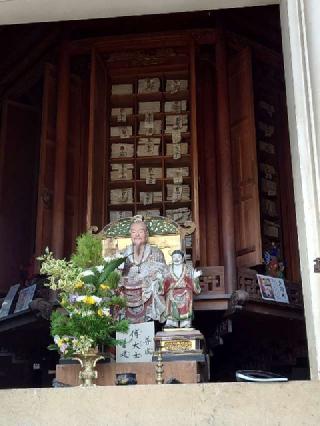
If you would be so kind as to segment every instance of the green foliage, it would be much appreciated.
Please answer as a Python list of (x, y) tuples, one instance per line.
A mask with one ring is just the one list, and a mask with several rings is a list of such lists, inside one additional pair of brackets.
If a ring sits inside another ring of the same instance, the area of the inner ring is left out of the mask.
[[(126, 332), (128, 328), (128, 324), (127, 320), (114, 321), (113, 316), (101, 317), (96, 315), (83, 317), (81, 314), (75, 314), (71, 317), (61, 312), (57, 311), (52, 313), (51, 320), (51, 332), (52, 336), (60, 336), (70, 338), (71, 336), (73, 340), (78, 341), (84, 336), (89, 336), (95, 346), (102, 344), (109, 346), (116, 344), (115, 333), (118, 332)], [(73, 350), (72, 346), (69, 343), (69, 347), (64, 352), (65, 355), (72, 354)], [(55, 344), (52, 348), (56, 349)]]
[(50, 345), (50, 349), (55, 349), (65, 356), (72, 356), (77, 353), (84, 353), (101, 344), (109, 346), (116, 345), (115, 332), (126, 332), (128, 328), (128, 321), (119, 318), (119, 314), (126, 305), (126, 301), (120, 292), (118, 285), (120, 278), (117, 268), (124, 262), (125, 258), (113, 258), (106, 261), (102, 257), (102, 244), (101, 239), (91, 234), (83, 234), (77, 240), (77, 249), (70, 261), (55, 259), (48, 249), (40, 259), (42, 261), (41, 272), (48, 275), (48, 285), (51, 289), (58, 290), (58, 299), (62, 308), (53, 313), (51, 317), (51, 331), (55, 344)]
[(90, 233), (81, 234), (77, 239), (76, 251), (71, 258), (71, 260), (75, 266), (84, 269), (89, 268), (102, 264), (103, 260), (102, 255), (102, 241), (100, 236), (94, 235)]
[(117, 258), (105, 263), (105, 268), (103, 272), (100, 276), (99, 280), (99, 284), (103, 283), (103, 282), (107, 281), (111, 273), (117, 268), (124, 262), (124, 259), (122, 258)]
[(126, 301), (122, 296), (114, 295), (110, 300), (110, 302), (109, 302), (111, 306), (115, 306), (120, 308), (124, 308), (126, 305)]
[(119, 279), (119, 275), (116, 271), (112, 271), (108, 276), (107, 280), (108, 284), (111, 289), (116, 289), (118, 287)]

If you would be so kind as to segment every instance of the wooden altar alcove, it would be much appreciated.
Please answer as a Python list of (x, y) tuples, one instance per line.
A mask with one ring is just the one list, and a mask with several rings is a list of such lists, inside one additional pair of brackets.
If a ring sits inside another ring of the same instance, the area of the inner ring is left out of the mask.
[[(277, 105), (276, 128), (277, 161), (280, 165), (278, 182), (281, 194), (281, 203), (276, 206), (280, 209), (281, 235), (287, 277), (290, 282), (300, 282), (290, 158), (281, 55), (250, 40), (226, 31), (210, 28), (206, 30), (195, 30), (95, 38), (64, 42), (61, 46), (58, 67), (47, 63), (44, 74), (37, 223), (36, 230), (36, 255), (41, 254), (46, 246), (50, 246), (58, 256), (68, 256), (72, 250), (75, 237), (93, 224), (101, 228), (107, 222), (110, 208), (106, 194), (110, 185), (110, 140), (108, 132), (110, 125), (110, 104), (108, 96), (110, 77), (157, 75), (159, 68), (164, 76), (168, 72), (188, 73), (190, 85), (188, 100), (191, 106), (189, 113), (191, 150), (188, 163), (192, 172), (188, 179), (192, 188), (191, 207), (197, 230), (192, 249), (193, 261), (202, 268), (210, 268), (202, 285), (204, 291), (195, 302), (195, 310), (200, 313), (218, 312), (220, 317), (230, 306), (231, 295), (238, 289), (242, 289), (241, 280), (243, 269), (261, 265), (264, 243), (261, 207), (261, 178), (258, 159), (259, 123), (258, 116), (259, 98), (267, 94), (268, 100)], [(253, 309), (258, 314), (280, 312), (290, 318), (292, 310), (263, 302), (256, 287), (248, 302), (242, 307), (242, 311)], [(207, 320), (214, 328), (216, 319), (211, 317)], [(135, 178), (132, 185), (143, 185)], [(302, 317), (300, 305), (298, 314)], [(113, 54), (113, 62), (108, 60)], [(165, 200), (160, 208), (165, 208)], [(2, 131), (5, 137), (5, 126)]]
[[(150, 207), (142, 205), (137, 194), (147, 186), (139, 176), (141, 165), (158, 165), (164, 171), (168, 160), (164, 149), (167, 137), (164, 131), (160, 136), (163, 149), (156, 159), (133, 157), (134, 171), (132, 179), (116, 185), (110, 178), (111, 166), (115, 161), (111, 157), (112, 144), (116, 142), (109, 129), (115, 124), (110, 111), (117, 106), (131, 106), (135, 112), (127, 122), (137, 129), (142, 117), (138, 110), (139, 101), (159, 101), (162, 109), (154, 116), (165, 124), (166, 114), (162, 106), (171, 98), (165, 91), (164, 83), (169, 76), (188, 78), (190, 88), (178, 99), (187, 99), (189, 131), (186, 135), (190, 150), (180, 164), (190, 166), (190, 175), (185, 181), (191, 186), (190, 209), (197, 229), (192, 244), (192, 261), (198, 266), (209, 269), (202, 283), (203, 292), (195, 300), (195, 312), (219, 312), (218, 323), (226, 310), (233, 312), (234, 293), (240, 288), (241, 268), (252, 268), (262, 264), (263, 251), (269, 242), (263, 234), (266, 218), (263, 213), (263, 178), (260, 165), (265, 159), (260, 155), (261, 127), (261, 113), (259, 104), (261, 100), (276, 106), (278, 114), (271, 119), (263, 117), (275, 130), (273, 143), (276, 147), (275, 159), (271, 164), (276, 168), (279, 199), (275, 202), (280, 226), (278, 238), (286, 263), (286, 272), (289, 282), (300, 282), (293, 190), (285, 104), (285, 96), (281, 57), (272, 51), (246, 39), (221, 30), (208, 29), (131, 36), (129, 46), (127, 36), (99, 38), (67, 42), (62, 46), (57, 80), (51, 76), (48, 83), (51, 88), (58, 81), (57, 116), (56, 127), (59, 131), (55, 148), (55, 164), (52, 209), (47, 216), (54, 230), (51, 245), (59, 256), (71, 250), (73, 238), (85, 227), (96, 226), (100, 229), (109, 221), (110, 212), (116, 208), (110, 202), (110, 192), (114, 187), (132, 188), (134, 196), (132, 203), (116, 206), (120, 210), (131, 210), (132, 214)], [(138, 94), (138, 78), (159, 77), (162, 83), (159, 94)], [(120, 98), (111, 94), (112, 83), (133, 83), (133, 93)], [(165, 198), (168, 179), (163, 175), (155, 185), (164, 197), (157, 207), (164, 216), (169, 205)], [(271, 307), (260, 298), (254, 312), (263, 314), (279, 310), (277, 304)], [(250, 297), (241, 309), (245, 310), (257, 301)], [(136, 147), (139, 136), (137, 130), (130, 142)], [(44, 249), (45, 244), (41, 237), (38, 241), (38, 250)], [(282, 307), (289, 319), (293, 310)], [(37, 219), (41, 224), (41, 211)], [(49, 168), (42, 162), (44, 170)]]
[[(85, 217), (87, 227), (94, 225), (100, 228), (107, 220), (109, 206), (105, 196), (109, 178), (105, 159), (109, 150), (105, 142), (108, 138), (106, 117), (107, 109), (105, 92), (107, 85), (106, 56), (127, 46), (126, 38), (108, 38), (82, 42), (72, 42), (63, 46), (60, 60), (56, 127), (59, 131), (54, 151), (44, 143), (41, 149), (48, 151), (42, 156), (39, 187), (38, 228), (37, 252), (41, 252), (49, 242), (58, 256), (70, 251), (73, 238), (83, 227)], [(227, 65), (225, 36), (217, 31), (209, 30), (133, 37), (129, 49), (134, 52), (142, 46), (148, 56), (138, 65), (142, 76), (160, 68), (168, 70), (184, 68), (189, 74), (190, 90), (188, 95), (191, 108), (189, 113), (190, 133), (190, 161), (191, 171), (190, 182), (192, 194), (191, 201), (192, 216), (197, 228), (193, 243), (192, 254), (193, 262), (202, 266), (212, 266), (224, 264), (226, 282), (220, 282), (219, 295), (224, 295), (225, 306), (230, 293), (236, 288), (236, 269), (232, 188), (231, 164), (232, 156), (229, 136)], [(248, 245), (252, 265), (261, 261), (259, 220), (248, 220), (243, 227), (256, 223), (254, 233), (251, 225), (250, 232), (241, 231), (241, 246), (237, 252), (244, 253)], [(87, 80), (78, 79), (74, 76), (70, 79), (70, 61), (89, 53), (91, 58), (90, 88)], [(212, 61), (203, 72), (207, 79), (197, 79), (199, 52), (203, 46), (210, 46)], [(90, 110), (81, 114), (88, 114), (88, 127), (85, 119), (80, 127), (76, 126), (79, 111), (74, 111), (75, 105), (79, 109), (90, 92)], [(50, 165), (55, 158), (56, 167), (51, 189), (45, 181), (45, 171), (54, 170)], [(47, 71), (46, 85), (48, 94), (56, 84), (56, 73)], [(246, 214), (258, 218), (256, 183), (253, 202), (256, 208), (250, 209), (246, 198)], [(216, 123), (208, 119), (205, 132), (197, 123), (202, 121), (202, 116), (209, 116), (218, 111)], [(152, 60), (148, 49), (155, 53), (165, 47), (169, 53), (169, 60), (161, 56)], [(88, 130), (88, 157), (76, 140), (84, 141)], [(217, 95), (218, 105), (211, 109), (210, 92)], [(130, 72), (127, 59), (120, 64), (124, 73)], [(196, 95), (197, 90), (201, 90), (204, 97), (201, 103)], [(204, 104), (208, 105), (207, 109), (198, 113)], [(176, 53), (179, 49), (184, 51), (183, 56)], [(173, 62), (172, 57), (177, 57), (178, 65)], [(48, 197), (53, 202), (51, 207), (47, 201)], [(79, 191), (83, 185), (86, 191)], [(159, 161), (167, 161), (162, 156)], [(211, 92), (206, 86), (211, 85)], [(211, 71), (214, 77), (207, 74)], [(248, 239), (243, 241), (243, 235)]]
[[(281, 197), (279, 220), (281, 224), (280, 237), (282, 241), (288, 280), (296, 282), (300, 281), (290, 159), (280, 55), (252, 41), (225, 31), (210, 28), (205, 30), (194, 30), (133, 35), (128, 45), (128, 36), (104, 37), (64, 42), (61, 46), (58, 67), (49, 64), (45, 67), (43, 96), (35, 254), (40, 255), (47, 245), (54, 250), (57, 256), (68, 256), (74, 247), (75, 237), (92, 225), (101, 227), (108, 222), (111, 209), (108, 194), (115, 185), (110, 179), (110, 146), (113, 142), (109, 130), (111, 124), (110, 109), (116, 100), (109, 97), (112, 81), (159, 75), (164, 83), (166, 76), (188, 76), (189, 88), (185, 95), (188, 105), (189, 130), (185, 136), (188, 140), (190, 151), (180, 162), (180, 166), (188, 166), (191, 174), (184, 180), (191, 188), (191, 200), (183, 204), (190, 208), (197, 229), (192, 245), (192, 259), (197, 266), (214, 268), (211, 282), (203, 286), (208, 290), (196, 300), (196, 310), (227, 309), (230, 296), (238, 287), (237, 267), (252, 267), (261, 264), (264, 245), (262, 234), (264, 223), (261, 214), (261, 179), (257, 156), (259, 96), (265, 96), (265, 91), (279, 110), (276, 118), (279, 171), (279, 185)], [(166, 214), (168, 208), (180, 206), (165, 199), (166, 184), (170, 181), (165, 175), (156, 184), (164, 196), (159, 206), (161, 214)], [(163, 148), (157, 159), (134, 158), (133, 163), (161, 164), (162, 170), (175, 161), (168, 159)], [(146, 186), (137, 174), (129, 184), (137, 194)], [(135, 109), (138, 102), (154, 100), (153, 95), (144, 96), (133, 94), (130, 101)], [(157, 96), (162, 108), (171, 95), (165, 92), (163, 87)], [(140, 209), (139, 200), (135, 194), (132, 207), (133, 215)], [(162, 109), (158, 116), (165, 123), (167, 113)], [(138, 112), (131, 120), (138, 123), (142, 118)], [(161, 137), (164, 145), (168, 139), (165, 133)], [(6, 125), (2, 137), (6, 138)]]

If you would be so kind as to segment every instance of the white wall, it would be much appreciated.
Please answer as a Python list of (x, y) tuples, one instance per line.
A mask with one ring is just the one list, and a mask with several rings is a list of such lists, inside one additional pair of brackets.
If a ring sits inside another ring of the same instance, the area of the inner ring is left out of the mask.
[(222, 383), (198, 385), (141, 385), (125, 387), (112, 386), (91, 388), (27, 389), (0, 391), (0, 424), (7, 426), (57, 426), (61, 425), (76, 426), (126, 426), (161, 425), (188, 426), (221, 425), (240, 426), (274, 425), (289, 426), (318, 426), (320, 422), (320, 410), (319, 406), (320, 382), (290, 382), (273, 384)]
[(314, 259), (320, 256), (320, 176), (319, 172), (320, 128), (320, 118), (318, 114), (320, 99), (319, 81), (320, 67), (319, 57), (320, 47), (320, 38), (317, 30), (320, 19), (320, 0), (281, 0), (281, 15), (288, 111), (291, 151), (300, 255), (300, 259), (309, 354), (311, 377), (315, 379), (320, 379), (320, 274), (314, 274)]

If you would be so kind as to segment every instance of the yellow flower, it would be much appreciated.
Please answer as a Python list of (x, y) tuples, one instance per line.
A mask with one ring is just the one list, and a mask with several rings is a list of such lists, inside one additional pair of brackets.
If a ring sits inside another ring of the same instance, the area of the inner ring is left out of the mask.
[(90, 305), (94, 305), (96, 302), (94, 298), (95, 297), (89, 296), (85, 296), (85, 299), (84, 297), (83, 302)]
[(109, 285), (105, 283), (103, 284), (101, 284), (100, 287), (103, 291), (104, 290), (109, 289)]
[(76, 282), (74, 286), (75, 289), (78, 289), (83, 287), (84, 283), (80, 280)]
[(97, 312), (100, 317), (104, 316), (107, 317), (111, 316), (110, 311), (110, 309), (108, 308), (102, 308), (104, 309), (99, 308)]

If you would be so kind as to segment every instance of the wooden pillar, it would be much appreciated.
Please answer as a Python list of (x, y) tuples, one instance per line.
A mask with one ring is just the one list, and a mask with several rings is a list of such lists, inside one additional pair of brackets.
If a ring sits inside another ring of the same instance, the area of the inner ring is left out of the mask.
[(93, 187), (94, 155), (94, 129), (95, 107), (95, 87), (96, 65), (96, 60), (95, 51), (93, 50), (91, 54), (91, 63), (90, 86), (90, 100), (89, 123), (88, 155), (87, 183), (87, 195), (86, 218), (86, 229), (89, 230), (93, 224), (95, 226), (97, 225), (92, 223), (93, 209)]
[(199, 176), (200, 180), (199, 185), (200, 229), (201, 234), (200, 247), (201, 251), (200, 262), (200, 266), (210, 266), (221, 265), (220, 258), (219, 214), (219, 206), (217, 182), (216, 136), (216, 87), (213, 75), (215, 71), (215, 62), (213, 58), (214, 49), (213, 46), (209, 56), (207, 52), (203, 55), (199, 54), (199, 65), (197, 82), (198, 88), (197, 110), (198, 126), (198, 151), (200, 168), (199, 169)]
[(193, 259), (197, 264), (200, 260), (200, 240), (199, 217), (199, 200), (198, 183), (199, 179), (198, 162), (197, 137), (197, 122), (196, 99), (196, 71), (195, 56), (196, 54), (195, 43), (192, 39), (190, 50), (190, 89), (192, 109), (191, 120), (191, 133), (192, 149), (191, 153), (192, 157), (192, 189), (193, 211), (193, 220), (196, 225), (196, 230), (195, 235), (193, 241)]
[(216, 61), (217, 101), (217, 156), (219, 168), (220, 200), (221, 233), (222, 255), (225, 271), (225, 283), (226, 291), (230, 293), (236, 289), (236, 267), (235, 250), (233, 196), (232, 181), (232, 165), (231, 150), (230, 125), (228, 99), (228, 74), (226, 48), (225, 44), (220, 35), (216, 45)]
[(65, 215), (66, 170), (67, 160), (68, 128), (69, 102), (69, 81), (70, 77), (69, 68), (69, 58), (68, 51), (65, 45), (61, 45), (58, 74), (57, 116), (56, 135), (56, 152), (55, 157), (54, 180), (53, 209), (52, 244), (52, 249), (56, 257), (64, 257), (64, 237)]

